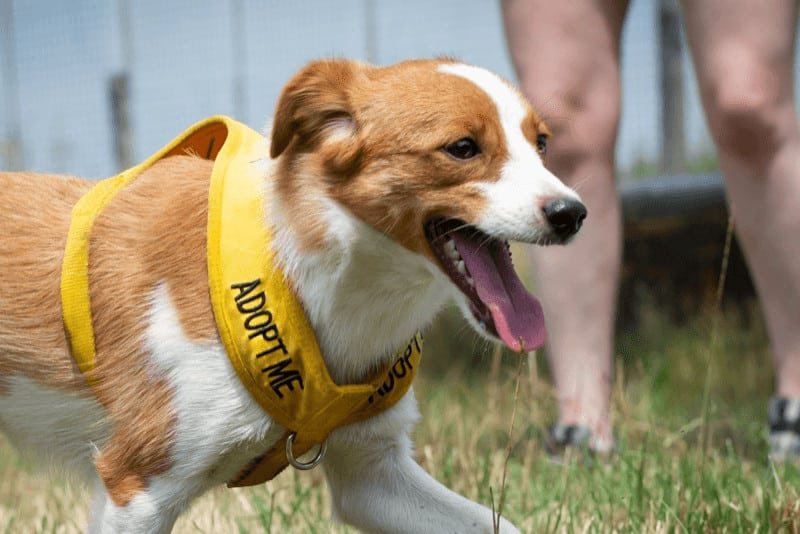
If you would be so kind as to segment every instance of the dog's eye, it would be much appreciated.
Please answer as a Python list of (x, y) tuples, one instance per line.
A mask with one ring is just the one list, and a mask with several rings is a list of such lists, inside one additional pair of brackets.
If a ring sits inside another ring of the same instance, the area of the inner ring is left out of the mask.
[(480, 147), (477, 144), (472, 138), (466, 137), (442, 147), (447, 153), (455, 158), (465, 160), (470, 159), (481, 153)]
[(542, 156), (546, 155), (547, 149), (547, 144), (548, 136), (545, 134), (538, 134), (536, 141), (536, 146), (537, 150)]

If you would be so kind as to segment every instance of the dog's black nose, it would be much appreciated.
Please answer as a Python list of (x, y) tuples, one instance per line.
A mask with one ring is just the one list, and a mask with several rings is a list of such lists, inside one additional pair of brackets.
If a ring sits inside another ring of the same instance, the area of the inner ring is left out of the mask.
[(550, 202), (544, 206), (543, 211), (552, 228), (558, 237), (564, 240), (574, 235), (580, 228), (587, 214), (585, 206), (579, 201), (572, 199), (564, 198), (560, 198)]

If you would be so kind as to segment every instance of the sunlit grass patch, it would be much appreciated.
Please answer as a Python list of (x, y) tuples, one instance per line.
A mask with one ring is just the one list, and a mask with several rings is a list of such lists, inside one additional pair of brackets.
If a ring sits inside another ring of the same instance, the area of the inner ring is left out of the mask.
[[(771, 466), (766, 460), (766, 403), (773, 381), (761, 322), (751, 317), (702, 316), (677, 327), (654, 315), (643, 319), (640, 330), (621, 337), (612, 403), (619, 449), (609, 461), (583, 456), (568, 459), (561, 465), (551, 462), (543, 448), (543, 436), (554, 415), (554, 393), (541, 358), (527, 362), (523, 369), (506, 484), (504, 514), (526, 532), (792, 532), (800, 529), (800, 474), (795, 466)], [(498, 497), (506, 452), (518, 358), (509, 353), (496, 360), (490, 347), (477, 343), (451, 316), (429, 339), (423, 373), (415, 387), (423, 416), (415, 432), (416, 456), (421, 465), (449, 487), (488, 506)], [(320, 470), (304, 473), (289, 470), (265, 486), (237, 490), (217, 489), (198, 500), (176, 526), (176, 532), (353, 532), (331, 520), (329, 496)], [(3, 442), (0, 446), (0, 532), (80, 532), (86, 520), (88, 492), (38, 474)], [(447, 338), (458, 341), (449, 356), (440, 352)]]

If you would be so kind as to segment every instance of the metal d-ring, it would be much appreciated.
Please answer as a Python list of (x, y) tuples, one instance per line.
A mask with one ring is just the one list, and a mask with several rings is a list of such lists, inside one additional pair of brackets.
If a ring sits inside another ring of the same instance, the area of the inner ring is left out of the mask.
[(291, 466), (299, 470), (310, 470), (317, 466), (323, 458), (327, 449), (327, 440), (323, 441), (319, 447), (319, 450), (316, 456), (309, 462), (301, 462), (294, 456), (293, 447), (294, 440), (296, 436), (296, 432), (292, 432), (286, 437), (285, 450), (286, 458)]

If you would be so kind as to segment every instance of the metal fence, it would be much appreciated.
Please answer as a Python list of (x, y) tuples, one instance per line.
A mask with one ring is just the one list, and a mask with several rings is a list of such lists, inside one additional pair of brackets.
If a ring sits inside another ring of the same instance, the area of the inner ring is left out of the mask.
[[(337, 54), (385, 64), (412, 57), (451, 55), (514, 78), (506, 49), (499, 3), (494, 0), (406, 0), (402, 3), (389, 0), (170, 0), (0, 0), (0, 168), (27, 168), (100, 177), (115, 172), (127, 157), (114, 148), (112, 84), (126, 82), (131, 132), (128, 158), (138, 161), (197, 118), (214, 113), (230, 114), (258, 128), (270, 114), (280, 87), (293, 72), (309, 59)], [(624, 33), (622, 73), (624, 96), (618, 158), (624, 168), (639, 158), (658, 158), (661, 135), (659, 124), (658, 48), (655, 39), (659, 0), (633, 0)], [(685, 80), (688, 96), (685, 103), (687, 145), (707, 149), (707, 138), (690, 73)]]
[[(114, 146), (112, 84), (125, 75), (131, 131), (129, 158), (138, 161), (197, 118), (214, 113), (226, 113), (260, 128), (271, 114), (278, 91), (292, 73), (311, 58), (338, 55), (385, 64), (407, 58), (451, 55), (515, 78), (505, 44), (499, 0), (294, 0), (0, 0), (0, 168), (23, 168), (103, 177), (115, 171), (122, 163)], [(663, 5), (675, 0), (632, 0), (622, 41), (622, 116), (616, 160), (624, 171), (639, 160), (656, 161), (665, 158), (661, 142), (681, 126), (688, 155), (712, 151), (699, 102), (690, 62), (681, 43), (673, 41), (682, 63), (671, 67), (684, 96), (665, 117), (660, 114), (664, 101), (659, 69), (665, 62), (658, 40)]]
[(312, 58), (337, 55), (387, 63), (409, 57), (451, 54), (511, 76), (512, 70), (505, 53), (499, 8), (495, 3), (476, 0), (466, 3), (473, 9), (463, 9), (464, 2), (377, 2), (361, 0), (268, 1), (132, 0), (0, 0), (0, 52), (2, 61), (0, 75), (0, 166), (104, 176), (118, 168), (113, 144), (111, 89), (113, 78), (124, 72), (128, 77), (133, 159), (141, 159), (184, 127), (207, 114), (226, 113), (259, 128), (269, 116), (280, 87), (295, 70)]

